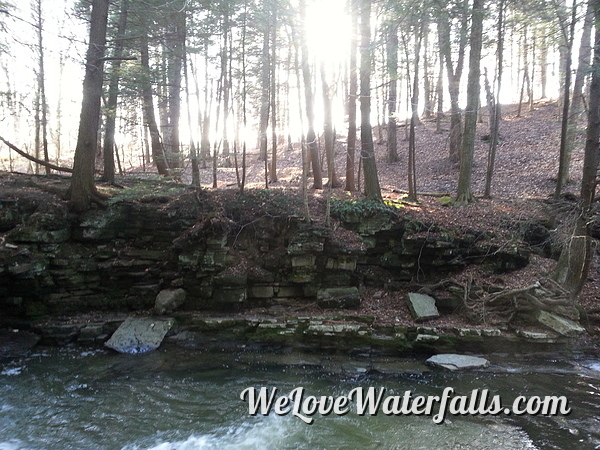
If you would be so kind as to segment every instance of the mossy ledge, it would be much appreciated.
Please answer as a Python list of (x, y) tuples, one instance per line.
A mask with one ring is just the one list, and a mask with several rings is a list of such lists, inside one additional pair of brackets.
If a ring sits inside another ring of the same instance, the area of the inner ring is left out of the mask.
[[(186, 301), (174, 314), (178, 324), (168, 339), (189, 344), (232, 341), (355, 351), (360, 348), (388, 352), (475, 349), (510, 341), (546, 345), (573, 341), (550, 332), (532, 333), (508, 327), (425, 327), (412, 323), (405, 310), (398, 310), (399, 321), (378, 319), (376, 311), (360, 314), (361, 295), (370, 288), (401, 297), (412, 286), (436, 282), (474, 263), (497, 275), (522, 268), (529, 264), (530, 248), (517, 236), (507, 240), (489, 233), (449, 229), (412, 218), (409, 212), (397, 205), (371, 205), (357, 201), (336, 201), (333, 205), (333, 225), (325, 226), (321, 221), (306, 223), (300, 215), (301, 205), (297, 196), (278, 190), (250, 190), (242, 197), (233, 191), (215, 192), (176, 185), (160, 191), (150, 184), (135, 195), (130, 191), (113, 196), (106, 209), (96, 209), (79, 216), (70, 214), (65, 203), (53, 193), (44, 192), (33, 195), (14, 194), (3, 201), (0, 210), (0, 311), (0, 326), (34, 330), (47, 343), (102, 343), (126, 314), (150, 314), (157, 294), (163, 289), (185, 289)], [(456, 309), (451, 297), (443, 299), (448, 312)], [(341, 308), (356, 309), (340, 315)]]

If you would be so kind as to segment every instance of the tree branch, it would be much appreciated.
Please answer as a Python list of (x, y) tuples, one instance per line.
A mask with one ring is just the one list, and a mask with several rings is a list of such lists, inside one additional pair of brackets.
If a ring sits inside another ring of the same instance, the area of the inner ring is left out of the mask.
[(5, 139), (0, 135), (0, 140), (5, 144), (12, 150), (29, 160), (41, 165), (57, 171), (71, 173), (74, 171), (70, 168), (61, 167), (45, 161), (39, 159), (30, 155), (16, 147), (16, 146)]

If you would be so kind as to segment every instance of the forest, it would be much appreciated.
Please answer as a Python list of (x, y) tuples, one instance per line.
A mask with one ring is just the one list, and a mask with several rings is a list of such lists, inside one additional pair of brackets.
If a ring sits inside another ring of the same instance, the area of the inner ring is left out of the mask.
[[(451, 204), (463, 205), (494, 196), (495, 165), (514, 133), (511, 122), (551, 107), (556, 110), (544, 123), (524, 122), (524, 126), (537, 127), (534, 139), (543, 145), (532, 151), (554, 170), (551, 188), (541, 194), (559, 200), (573, 188), (573, 180), (581, 180), (578, 219), (574, 221), (574, 237), (583, 237), (584, 248), (565, 246), (566, 270), (573, 273), (573, 252), (589, 263), (589, 228), (594, 214), (598, 137), (598, 52), (600, 3), (559, 0), (497, 1), (379, 0), (277, 1), (227, 0), (213, 1), (98, 0), (67, 3), (33, 0), (28, 5), (7, 1), (0, 3), (2, 86), (0, 105), (2, 111), (1, 158), (2, 170), (41, 173), (70, 173), (69, 203), (71, 211), (82, 212), (106, 204), (107, 196), (96, 187), (98, 181), (118, 186), (118, 178), (128, 174), (155, 174), (164, 179), (204, 187), (237, 189), (289, 187), (302, 192), (305, 219), (310, 220), (309, 198), (325, 189), (330, 197), (333, 189), (362, 194), (367, 201), (384, 202), (380, 172), (387, 174), (383, 191), (401, 193), (403, 201), (418, 202), (424, 184), (432, 187), (426, 194), (450, 199)], [(453, 180), (440, 187), (425, 178), (418, 162), (438, 162), (428, 177), (446, 173)], [(515, 180), (533, 178), (536, 168), (522, 162), (508, 171)], [(573, 290), (579, 290), (585, 271), (577, 271), (579, 279), (570, 281)], [(503, 187), (504, 197), (528, 195)], [(485, 160), (474, 164), (476, 147)], [(549, 130), (559, 123), (555, 141)], [(529, 186), (529, 196), (540, 186)], [(472, 176), (477, 168), (477, 189)]]

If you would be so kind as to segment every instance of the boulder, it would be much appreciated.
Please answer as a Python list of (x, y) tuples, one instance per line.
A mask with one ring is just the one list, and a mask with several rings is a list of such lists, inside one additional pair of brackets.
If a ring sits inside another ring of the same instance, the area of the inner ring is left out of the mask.
[(143, 317), (128, 317), (119, 327), (105, 344), (105, 346), (121, 353), (136, 354), (154, 350), (159, 347), (167, 333), (174, 323), (174, 319), (155, 318)]
[(40, 338), (38, 335), (25, 331), (9, 329), (10, 330), (0, 330), (0, 359), (5, 358), (22, 356), (24, 355), (39, 342)]
[(555, 314), (543, 310), (538, 313), (537, 318), (538, 322), (564, 336), (577, 336), (585, 332), (585, 329), (580, 326), (577, 322)]
[(427, 295), (416, 293), (407, 293), (406, 299), (408, 306), (415, 321), (422, 321), (437, 318), (440, 316), (439, 312), (436, 306), (436, 302), (434, 298)]
[(484, 368), (489, 366), (489, 361), (483, 358), (465, 355), (453, 354), (441, 354), (433, 356), (426, 361), (427, 364), (437, 367), (440, 367), (448, 370), (453, 371), (477, 368)]
[(179, 288), (177, 289), (168, 289), (160, 291), (157, 296), (155, 302), (154, 310), (155, 314), (162, 315), (166, 313), (174, 310), (180, 306), (185, 302), (186, 298), (186, 290)]

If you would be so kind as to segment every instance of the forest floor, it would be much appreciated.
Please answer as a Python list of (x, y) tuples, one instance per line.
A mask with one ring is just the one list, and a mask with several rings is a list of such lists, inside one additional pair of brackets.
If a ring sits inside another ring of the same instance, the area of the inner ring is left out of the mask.
[[(556, 181), (560, 138), (560, 113), (556, 102), (539, 101), (531, 112), (525, 105), (519, 117), (515, 105), (504, 106), (492, 190), (492, 199), (482, 199), (489, 143), (482, 138), (490, 132), (485, 114), (478, 127), (473, 170), (473, 189), (478, 201), (466, 206), (444, 206), (437, 200), (444, 195), (455, 196), (459, 165), (448, 161), (448, 116), (443, 122), (442, 132), (437, 132), (435, 120), (423, 120), (416, 130), (418, 203), (406, 202), (408, 142), (405, 138), (405, 127), (398, 126), (398, 163), (386, 163), (385, 129), (382, 135), (375, 127), (377, 169), (384, 199), (402, 205), (408, 214), (427, 223), (436, 223), (447, 228), (487, 230), (497, 235), (510, 238), (522, 224), (555, 214), (557, 230), (555, 240), (568, 235), (575, 205), (575, 196), (567, 195), (559, 202), (551, 200)], [(498, 277), (484, 274), (478, 268), (469, 268), (453, 277), (459, 283), (470, 282), (501, 285), (508, 289), (526, 287), (551, 273), (556, 260), (533, 255), (531, 264), (521, 270)], [(387, 293), (377, 289), (369, 289), (364, 293), (362, 305), (354, 314), (375, 315), (381, 322), (410, 320), (410, 313), (398, 293)], [(277, 164), (278, 182), (269, 184), (269, 189), (279, 189), (295, 196), (300, 196), (301, 178), (301, 152), (297, 145), (291, 149), (281, 144)], [(600, 334), (600, 258), (596, 250), (590, 274), (579, 299), (580, 305), (590, 316), (589, 326)], [(349, 193), (340, 188), (309, 191), (311, 219), (323, 222), (327, 196), (342, 199), (360, 197), (359, 193)], [(563, 191), (578, 194), (583, 160), (584, 125), (583, 121), (572, 156), (571, 180)], [(237, 189), (236, 169), (232, 167), (218, 167), (218, 189), (213, 191), (216, 198), (226, 202)], [(265, 188), (265, 167), (255, 151), (247, 154), (247, 188)], [(345, 176), (345, 137), (340, 136), (336, 142), (336, 169), (340, 180)], [(453, 326), (465, 320), (459, 315), (449, 315), (431, 322), (430, 326)], [(135, 169), (119, 179), (119, 183), (130, 186), (136, 178), (154, 175)], [(201, 185), (212, 191), (212, 168), (201, 169)], [(0, 189), (15, 182), (15, 175), (1, 174)], [(189, 182), (189, 171), (184, 174), (184, 182)], [(563, 211), (558, 216), (551, 211)]]

